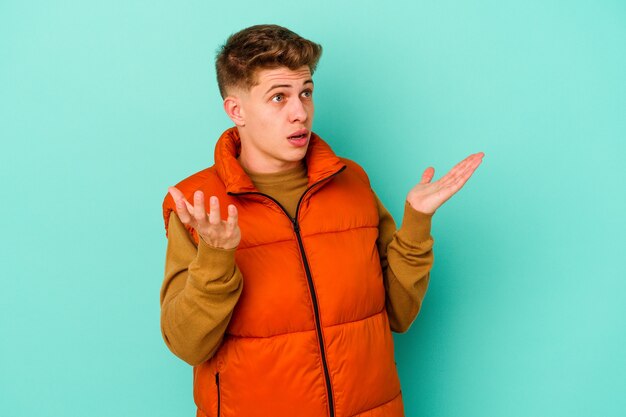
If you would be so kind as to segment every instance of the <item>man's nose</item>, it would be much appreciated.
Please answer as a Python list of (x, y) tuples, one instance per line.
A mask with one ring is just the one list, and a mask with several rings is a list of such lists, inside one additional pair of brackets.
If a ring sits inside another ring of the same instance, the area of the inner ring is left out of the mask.
[(307, 109), (301, 99), (297, 99), (295, 100), (291, 100), (289, 112), (290, 122), (303, 122), (307, 120), (308, 116)]

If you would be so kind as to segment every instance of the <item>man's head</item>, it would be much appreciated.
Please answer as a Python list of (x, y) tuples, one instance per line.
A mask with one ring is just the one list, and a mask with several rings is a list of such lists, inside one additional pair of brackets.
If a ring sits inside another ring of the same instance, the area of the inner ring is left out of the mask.
[(237, 126), (242, 142), (240, 161), (244, 167), (257, 172), (277, 172), (294, 167), (305, 156), (310, 136), (314, 112), (313, 99), (313, 82), (311, 78), (321, 54), (321, 46), (305, 39), (285, 28), (274, 25), (259, 25), (250, 27), (230, 36), (218, 54), (216, 60), (218, 83), (224, 102), (224, 109)]
[(220, 49), (216, 58), (216, 68), (218, 85), (222, 98), (226, 98), (233, 87), (248, 90), (257, 83), (256, 74), (259, 69), (267, 69), (285, 67), (294, 70), (307, 66), (313, 75), (322, 52), (322, 46), (303, 38), (286, 28), (276, 25), (255, 25), (242, 30), (230, 36)]

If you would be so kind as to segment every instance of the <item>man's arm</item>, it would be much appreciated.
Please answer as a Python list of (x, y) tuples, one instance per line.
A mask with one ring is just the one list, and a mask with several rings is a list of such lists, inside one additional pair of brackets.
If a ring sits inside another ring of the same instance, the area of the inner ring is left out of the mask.
[(165, 268), (165, 276), (161, 291), (161, 328), (164, 340), (171, 351), (190, 365), (196, 365), (210, 358), (220, 346), (225, 331), (242, 290), (243, 281), (241, 273), (235, 263), (235, 248), (223, 249), (210, 246), (201, 237), (197, 247), (178, 216), (173, 211), (170, 216)]
[(386, 307), (391, 329), (396, 332), (406, 332), (418, 314), (429, 283), (429, 275), (434, 259), (433, 250), (433, 239), (430, 235), (431, 221), (432, 215), (419, 212), (413, 209), (409, 204), (405, 202), (405, 210), (401, 228), (396, 230), (395, 220), (376, 196), (380, 220), (379, 227), (379, 237), (377, 242), (381, 263), (386, 294)]
[(384, 208), (378, 199), (380, 221), (378, 242), (387, 293), (387, 309), (392, 330), (399, 332), (406, 331), (418, 313), (428, 285), (430, 271), (433, 261), (432, 245), (433, 241), (430, 232), (432, 216), (439, 207), (461, 189), (481, 163), (485, 153), (479, 152), (469, 156), (457, 164), (446, 174), (437, 181), (431, 182), (434, 176), (434, 167), (429, 167), (423, 173), (421, 181), (408, 192), (405, 204), (405, 210), (401, 228), (395, 233), (395, 224), (389, 213)]

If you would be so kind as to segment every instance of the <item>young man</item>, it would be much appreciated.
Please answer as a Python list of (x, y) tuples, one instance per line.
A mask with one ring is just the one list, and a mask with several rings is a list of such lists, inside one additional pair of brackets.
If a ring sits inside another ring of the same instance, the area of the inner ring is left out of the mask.
[(405, 332), (416, 317), (427, 287), (433, 259), (430, 225), (434, 211), (463, 186), (482, 160), (482, 152), (468, 157), (438, 181), (432, 182), (434, 168), (425, 169), (422, 179), (407, 195), (402, 226), (397, 232), (394, 221), (372, 190), (366, 174), (355, 162), (337, 157), (326, 143), (311, 131), (314, 113), (312, 76), (321, 53), (321, 47), (278, 25), (258, 25), (243, 30), (230, 37), (216, 58), (218, 81), (226, 112), (236, 126), (224, 132), (215, 146), (215, 165), (191, 176), (170, 189), (162, 207), (168, 240), (164, 283), (161, 292), (163, 339), (174, 354), (194, 366), (194, 395), (198, 416), (288, 416), (375, 417), (404, 415), (400, 387), (394, 360), (392, 331)]

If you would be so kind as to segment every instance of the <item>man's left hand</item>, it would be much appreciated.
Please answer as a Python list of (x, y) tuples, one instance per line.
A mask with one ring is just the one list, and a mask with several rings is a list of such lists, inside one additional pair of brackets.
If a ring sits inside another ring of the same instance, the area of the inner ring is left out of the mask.
[(480, 164), (484, 155), (483, 151), (469, 156), (455, 166), (445, 175), (438, 180), (431, 183), (434, 173), (434, 167), (429, 167), (424, 171), (421, 181), (408, 192), (407, 200), (414, 209), (423, 213), (432, 214), (446, 201), (459, 190), (460, 190)]

